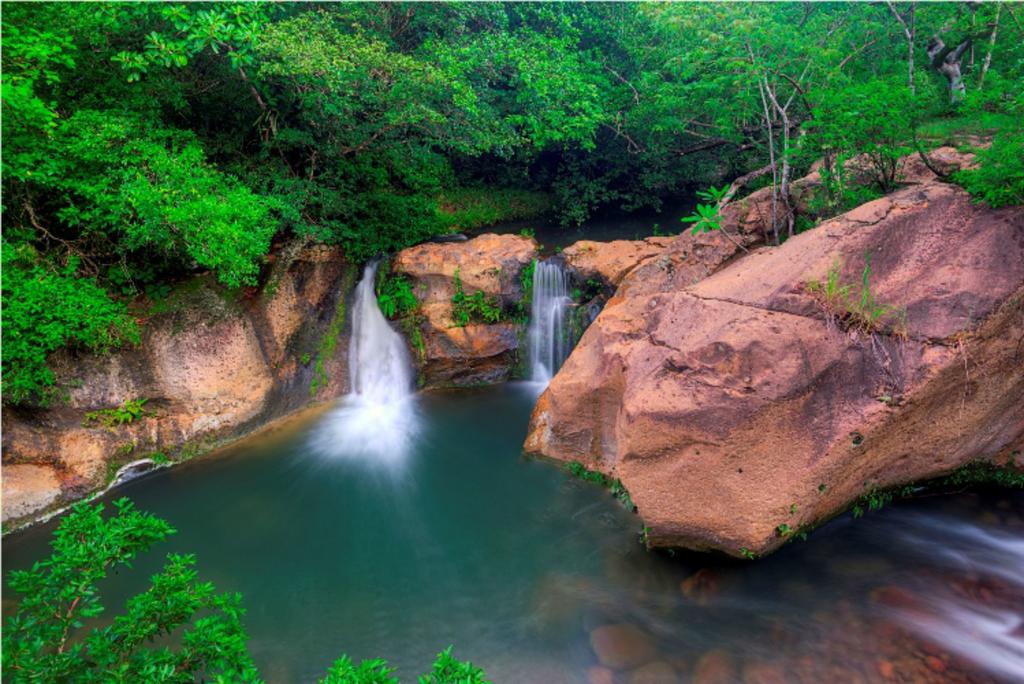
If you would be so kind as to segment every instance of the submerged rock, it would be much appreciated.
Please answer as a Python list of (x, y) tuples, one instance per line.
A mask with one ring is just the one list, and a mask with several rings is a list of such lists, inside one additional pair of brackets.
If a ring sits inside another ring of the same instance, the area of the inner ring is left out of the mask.
[[(1024, 334), (1024, 212), (1018, 207), (992, 210), (977, 205), (958, 187), (927, 180), (854, 210), (772, 248), (763, 248), (739, 257), (719, 242), (695, 241), (688, 250), (685, 235), (629, 272), (535, 407), (525, 447), (529, 453), (582, 464), (622, 480), (645, 522), (649, 544), (720, 550), (736, 556), (765, 553), (875, 491), (941, 475), (978, 458), (1014, 459), (1024, 445), (1024, 364), (1019, 342)], [(830, 274), (835, 288), (848, 287), (851, 305), (825, 295)], [(867, 301), (864, 313), (849, 313)], [(870, 284), (862, 300), (863, 278)]]
[(409, 277), (418, 301), (419, 331), (423, 341), (422, 349), (413, 349), (423, 384), (428, 387), (447, 386), (469, 386), (507, 381), (516, 365), (521, 326), (508, 319), (491, 324), (473, 322), (462, 327), (456, 326), (452, 313), (452, 297), (455, 293), (456, 272), (467, 296), (480, 291), (509, 314), (524, 296), (520, 279), (522, 271), (537, 256), (537, 245), (534, 239), (515, 235), (484, 234), (462, 242), (427, 243), (401, 250), (392, 261), (392, 272)]
[(737, 681), (736, 667), (729, 655), (724, 650), (713, 650), (703, 654), (698, 660), (694, 668), (692, 678), (693, 684), (732, 684)]
[(669, 663), (662, 661), (655, 661), (641, 667), (632, 672), (628, 680), (629, 684), (676, 684), (678, 680), (675, 670)]
[(627, 669), (641, 665), (651, 660), (656, 654), (651, 638), (646, 632), (632, 624), (624, 623), (600, 626), (591, 632), (590, 639), (591, 645), (600, 663), (605, 666), (615, 669)]

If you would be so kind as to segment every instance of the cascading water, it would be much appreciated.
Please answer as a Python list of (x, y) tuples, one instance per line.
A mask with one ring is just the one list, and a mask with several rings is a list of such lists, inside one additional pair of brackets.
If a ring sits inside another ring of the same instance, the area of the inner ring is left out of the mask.
[(349, 365), (352, 389), (324, 425), (324, 429), (313, 436), (313, 445), (319, 452), (336, 456), (369, 456), (390, 461), (402, 458), (408, 450), (418, 431), (418, 425), (411, 362), (403, 339), (391, 327), (379, 308), (374, 290), (377, 262), (372, 262), (365, 267), (363, 276), (356, 288), (352, 312), (352, 333), (349, 350)]
[(546, 386), (571, 351), (571, 341), (569, 337), (567, 313), (570, 302), (568, 276), (558, 263), (538, 261), (535, 266), (532, 289), (532, 305), (529, 332), (529, 352), (531, 360), (531, 381)]

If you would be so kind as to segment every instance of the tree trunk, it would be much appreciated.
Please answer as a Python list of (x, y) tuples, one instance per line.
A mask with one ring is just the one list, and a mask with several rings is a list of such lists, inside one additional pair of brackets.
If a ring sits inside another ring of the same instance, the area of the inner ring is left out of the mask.
[(961, 65), (964, 54), (971, 44), (971, 39), (969, 38), (961, 43), (954, 49), (948, 49), (940, 37), (935, 37), (930, 42), (927, 48), (927, 53), (933, 68), (945, 77), (949, 83), (950, 101), (954, 105), (963, 101), (966, 96), (966, 89), (961, 70)]
[(989, 39), (987, 51), (984, 60), (978, 84), (978, 90), (982, 88), (985, 76), (990, 67), (991, 63), (992, 55), (996, 39), (1001, 9), (1001, 4), (997, 3), (995, 16), (992, 30)]
[(907, 44), (908, 84), (911, 94), (915, 94), (914, 42), (916, 31), (916, 3), (910, 3), (910, 7), (907, 19), (900, 15), (895, 6), (891, 0), (887, 0), (887, 5), (902, 28)]
[(910, 20), (909, 25), (909, 30), (907, 31), (908, 65), (908, 78), (909, 88), (912, 95), (916, 93), (915, 78), (914, 49), (914, 43), (916, 31), (916, 3), (911, 3), (909, 16)]
[(763, 107), (763, 112), (766, 129), (768, 133), (769, 154), (772, 177), (771, 220), (774, 244), (779, 245), (779, 238), (777, 220), (777, 196), (778, 178), (777, 163), (775, 155), (774, 132), (771, 120), (770, 112), (764, 90), (763, 83), (759, 80), (758, 85)]
[(789, 133), (790, 123), (787, 112), (788, 106), (781, 106), (771, 85), (765, 77), (764, 82), (764, 88), (774, 108), (778, 113), (782, 121), (783, 133), (782, 168), (779, 195), (785, 211), (785, 218), (787, 225), (787, 237), (793, 237), (795, 220), (790, 197), (790, 180), (791, 174)]

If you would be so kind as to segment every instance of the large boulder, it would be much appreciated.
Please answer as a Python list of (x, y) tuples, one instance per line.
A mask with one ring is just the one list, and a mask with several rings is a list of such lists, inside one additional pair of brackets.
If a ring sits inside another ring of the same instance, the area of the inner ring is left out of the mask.
[[(700, 277), (700, 262), (670, 261), (686, 250), (681, 237), (661, 256), (651, 257), (628, 274), (535, 407), (525, 449), (536, 455), (581, 463), (623, 480), (646, 524), (651, 545), (720, 550), (733, 555), (770, 552), (793, 532), (812, 527), (874, 491), (942, 475), (974, 459), (1020, 460), (1024, 427), (1024, 212), (1019, 207), (994, 210), (978, 206), (960, 188), (925, 179), (790, 239), (778, 248), (762, 248), (736, 259), (699, 246), (715, 260)], [(829, 277), (858, 301), (868, 253), (870, 257), (869, 290), (874, 302), (894, 307), (878, 321), (848, 313), (851, 306), (825, 294)]]
[(402, 250), (392, 259), (391, 272), (407, 277), (412, 283), (418, 302), (415, 322), (423, 342), (422, 347), (412, 349), (418, 362), (421, 381), (425, 387), (468, 386), (500, 382), (508, 379), (517, 363), (521, 326), (510, 319), (491, 324), (476, 322), (457, 327), (452, 315), (452, 298), (456, 291), (455, 278), (457, 273), (464, 292), (469, 295), (480, 291), (508, 312), (513, 311), (523, 296), (521, 274), (537, 255), (537, 244), (534, 239), (515, 235), (484, 234), (466, 241), (426, 243)]
[[(47, 409), (10, 408), (3, 412), (3, 524), (17, 525), (108, 485), (118, 467), (136, 459), (190, 457), (203, 450), (245, 434), (312, 401), (334, 398), (348, 387), (345, 299), (353, 284), (355, 272), (337, 248), (307, 247), (295, 242), (276, 254), (267, 287), (234, 297), (205, 276), (183, 284), (142, 325), (142, 344), (106, 356), (60, 352), (50, 359), (66, 398)], [(124, 424), (104, 424), (102, 413), (143, 398), (145, 415)]]

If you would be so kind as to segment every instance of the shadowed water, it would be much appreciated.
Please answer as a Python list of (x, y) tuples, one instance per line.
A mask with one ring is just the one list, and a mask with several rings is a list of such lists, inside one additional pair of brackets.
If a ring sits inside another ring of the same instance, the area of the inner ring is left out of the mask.
[[(599, 665), (591, 635), (613, 636), (625, 623), (641, 629), (643, 647), (631, 646), (635, 660), (615, 670), (618, 683), (651, 661), (685, 683), (702, 668), (721, 667), (731, 681), (882, 681), (891, 668), (897, 681), (1020, 681), (1024, 590), (1021, 585), (1024, 494), (994, 492), (903, 502), (857, 520), (842, 518), (762, 561), (713, 563), (706, 557), (650, 554), (636, 541), (641, 522), (601, 489), (572, 478), (551, 464), (525, 460), (519, 455), (533, 395), (522, 386), (420, 396), (422, 429), (404, 461), (339, 458), (310, 447), (334, 420), (329, 413), (209, 457), (130, 483), (115, 493), (170, 521), (180, 533), (103, 586), (110, 613), (121, 612), (127, 595), (140, 591), (167, 551), (196, 552), (200, 574), (223, 590), (243, 592), (252, 651), (268, 682), (313, 682), (341, 652), (360, 658), (386, 656), (409, 682), (446, 646), (485, 667), (495, 682), (585, 682), (588, 669)], [(52, 523), (3, 540), (4, 571), (25, 566), (44, 555)]]

